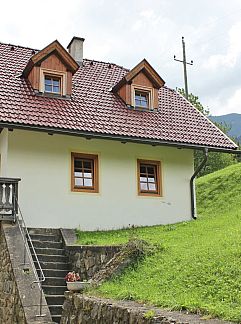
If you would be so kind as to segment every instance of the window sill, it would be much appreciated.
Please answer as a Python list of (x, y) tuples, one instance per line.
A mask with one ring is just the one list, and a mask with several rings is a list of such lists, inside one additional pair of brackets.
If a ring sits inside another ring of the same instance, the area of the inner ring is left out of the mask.
[(72, 187), (71, 192), (75, 192), (90, 193), (99, 193), (99, 190), (97, 189), (85, 189), (77, 188), (73, 188)]
[(127, 107), (128, 109), (137, 111), (146, 112), (154, 113), (158, 112), (158, 108), (145, 108), (137, 107), (129, 105), (127, 105)]
[(153, 197), (162, 197), (160, 193), (154, 193), (142, 192), (138, 192), (138, 196)]
[(71, 98), (70, 96), (66, 95), (64, 96), (60, 94), (56, 94), (52, 93), (42, 92), (37, 91), (35, 92), (36, 96), (51, 98), (65, 100), (70, 100)]

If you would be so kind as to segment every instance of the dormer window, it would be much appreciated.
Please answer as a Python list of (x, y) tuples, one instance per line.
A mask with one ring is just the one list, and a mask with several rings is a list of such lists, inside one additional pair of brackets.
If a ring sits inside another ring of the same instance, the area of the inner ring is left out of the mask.
[(62, 96), (66, 96), (67, 92), (66, 93), (67, 85), (67, 73), (54, 70), (47, 69), (41, 68), (40, 71), (41, 71), (40, 86), (40, 92), (43, 93), (50, 95)]
[(45, 75), (44, 78), (44, 92), (49, 93), (57, 94), (61, 94), (61, 79), (62, 78), (48, 75)]
[(153, 107), (153, 87), (141, 86), (134, 84), (131, 85), (132, 99), (132, 107), (133, 105), (134, 109), (145, 110), (151, 110)]
[[(71, 96), (72, 92), (72, 77), (79, 67), (78, 63), (75, 60), (62, 46), (57, 40), (56, 40), (43, 49), (32, 56), (25, 67), (23, 74), (24, 77), (27, 78), (35, 92), (37, 94), (50, 97), (56, 97), (60, 98), (63, 97), (67, 98)], [(76, 39), (74, 39), (71, 44), (74, 42), (76, 46)], [(83, 43), (83, 38), (78, 40)]]
[(145, 92), (143, 91), (135, 90), (134, 98), (135, 100), (135, 107), (138, 108), (148, 109), (150, 106), (150, 92), (146, 91)]
[(129, 109), (134, 109), (144, 111), (157, 111), (159, 106), (159, 89), (164, 86), (164, 81), (145, 59), (136, 66), (131, 70), (112, 88), (112, 91), (117, 94), (125, 103)]

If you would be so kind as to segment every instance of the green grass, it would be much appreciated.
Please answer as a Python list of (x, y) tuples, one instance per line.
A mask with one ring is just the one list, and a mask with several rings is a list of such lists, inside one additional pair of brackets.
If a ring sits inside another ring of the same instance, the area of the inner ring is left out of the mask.
[(241, 322), (241, 163), (235, 165), (198, 179), (196, 183), (199, 218), (195, 221), (181, 223), (173, 225), (136, 228), (116, 231), (80, 232), (80, 238), (79, 243), (103, 244), (117, 244), (126, 242), (130, 237), (136, 236), (149, 242), (162, 245), (163, 249), (139, 262), (134, 268), (129, 268), (120, 276), (105, 283), (93, 293), (99, 295), (119, 299), (139, 301), (166, 308), (176, 310), (186, 309), (193, 312), (199, 312), (229, 320)]

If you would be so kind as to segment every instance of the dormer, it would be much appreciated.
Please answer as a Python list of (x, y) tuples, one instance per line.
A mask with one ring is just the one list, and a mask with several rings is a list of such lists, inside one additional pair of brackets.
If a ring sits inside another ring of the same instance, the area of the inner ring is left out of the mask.
[(117, 93), (126, 104), (126, 105), (135, 109), (142, 110), (153, 110), (158, 108), (158, 91), (165, 83), (163, 79), (159, 75), (147, 61), (148, 60), (144, 59), (125, 75), (112, 89), (114, 93)]
[(79, 66), (77, 62), (74, 59), (64, 48), (56, 39), (55, 41), (50, 44), (46, 47), (37, 53), (32, 56), (28, 62), (23, 72), (23, 76), (28, 79), (36, 93), (51, 96), (63, 97), (70, 96), (72, 92), (72, 77), (74, 73), (78, 70)]

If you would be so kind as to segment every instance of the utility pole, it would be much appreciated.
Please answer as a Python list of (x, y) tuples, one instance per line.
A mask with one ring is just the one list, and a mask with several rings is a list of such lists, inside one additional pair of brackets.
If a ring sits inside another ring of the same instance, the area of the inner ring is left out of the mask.
[(193, 61), (192, 60), (189, 62), (186, 61), (186, 57), (185, 46), (184, 37), (182, 37), (182, 41), (183, 55), (183, 60), (176, 59), (176, 57), (174, 54), (174, 60), (179, 62), (183, 63), (184, 72), (184, 76), (185, 92), (185, 96), (188, 101), (188, 90), (187, 73), (187, 64), (189, 65), (193, 65)]

